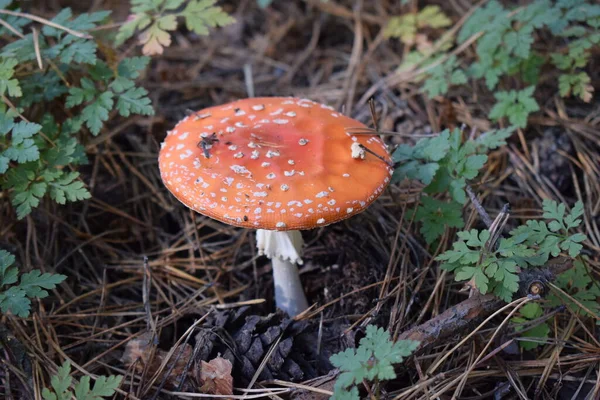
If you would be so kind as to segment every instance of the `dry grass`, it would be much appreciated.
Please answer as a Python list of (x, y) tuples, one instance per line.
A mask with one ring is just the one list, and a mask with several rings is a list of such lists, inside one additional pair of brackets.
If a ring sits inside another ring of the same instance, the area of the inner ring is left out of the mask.
[[(2, 350), (2, 384), (6, 398), (40, 398), (40, 392), (65, 359), (70, 359), (78, 376), (120, 374), (126, 377), (121, 389), (130, 399), (195, 398), (201, 395), (168, 390), (159, 380), (130, 370), (120, 361), (126, 344), (147, 331), (155, 332), (163, 349), (169, 349), (192, 336), (193, 326), (215, 310), (252, 303), (255, 314), (265, 314), (273, 309), (269, 264), (255, 254), (253, 232), (229, 227), (188, 211), (167, 192), (160, 180), (157, 164), (158, 143), (188, 108), (194, 110), (248, 96), (295, 95), (330, 104), (367, 123), (371, 119), (367, 99), (374, 98), (382, 129), (418, 136), (463, 123), (483, 131), (491, 126), (485, 118), (491, 103), (480, 87), (455, 93), (447, 99), (429, 100), (419, 92), (415, 74), (400, 74), (395, 70), (403, 58), (400, 43), (384, 39), (380, 30), (387, 17), (400, 11), (393, 1), (287, 1), (262, 12), (253, 1), (230, 1), (229, 11), (241, 22), (204, 39), (180, 33), (162, 57), (155, 59), (143, 85), (150, 91), (157, 113), (155, 117), (113, 121), (109, 129), (86, 143), (91, 163), (83, 170), (94, 199), (60, 208), (48, 202), (20, 223), (7, 203), (1, 205), (0, 241), (13, 251), (24, 267), (64, 273), (70, 278), (43, 303), (37, 303), (32, 317), (25, 320), (2, 315), (3, 342), (12, 336), (18, 344)], [(371, 322), (388, 328), (395, 336), (442, 313), (467, 297), (449, 274), (440, 270), (433, 258), (452, 244), (453, 234), (446, 235), (437, 248), (426, 248), (406, 210), (419, 197), (419, 186), (409, 183), (390, 188), (370, 210), (349, 221), (305, 234), (308, 246), (303, 276), (313, 308), (305, 318), (317, 330), (337, 327), (346, 333), (341, 342), (354, 344), (352, 331)], [(508, 320), (522, 299), (484, 324), (456, 347), (469, 332), (461, 332), (419, 354), (389, 387), (389, 396), (398, 400), (502, 397), (526, 399), (536, 391), (541, 398), (556, 398), (560, 386), (568, 386), (573, 399), (597, 397), (600, 384), (600, 338), (596, 322), (563, 308), (546, 310), (552, 332), (541, 350), (521, 355), (513, 351), (518, 339)], [(550, 95), (528, 130), (515, 135), (509, 146), (493, 153), (476, 191), (492, 217), (509, 201), (515, 223), (540, 216), (542, 198), (550, 198), (570, 204), (579, 199), (585, 203), (584, 232), (593, 275), (600, 275), (600, 162), (600, 112), (597, 104), (581, 111)], [(236, 392), (243, 398), (278, 397), (299, 389), (324, 397), (331, 392), (331, 378), (298, 384), (256, 381), (252, 391)], [(549, 149), (541, 139), (550, 126), (573, 145), (571, 151)], [(566, 159), (558, 189), (546, 167), (548, 159)], [(468, 1), (455, 0), (443, 6), (456, 19), (472, 7)], [(482, 226), (474, 209), (469, 205), (465, 209), (469, 227)], [(41, 15), (50, 15), (57, 10), (53, 3), (32, 8)], [(336, 349), (331, 339), (317, 343), (325, 354)], [(398, 136), (387, 139), (393, 144), (414, 139)]]

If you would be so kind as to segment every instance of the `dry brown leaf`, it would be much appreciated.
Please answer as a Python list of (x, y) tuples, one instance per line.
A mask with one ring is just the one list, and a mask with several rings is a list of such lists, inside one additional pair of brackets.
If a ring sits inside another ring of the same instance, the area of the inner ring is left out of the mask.
[(216, 357), (208, 362), (202, 361), (200, 379), (202, 385), (201, 389), (203, 393), (221, 395), (233, 395), (233, 379), (231, 374), (232, 370), (232, 366), (231, 362), (221, 357)]
[(154, 55), (159, 55), (163, 53), (164, 47), (169, 47), (171, 43), (171, 37), (168, 31), (162, 30), (158, 24), (154, 24), (145, 31), (139, 34), (139, 43), (144, 45), (142, 49), (142, 53), (149, 56)]
[[(124, 353), (121, 360), (129, 367), (135, 363), (136, 365), (136, 369), (140, 370), (144, 368), (144, 365), (148, 364), (149, 359), (153, 345), (153, 336), (152, 332), (147, 332), (132, 340), (127, 343)], [(157, 365), (154, 369), (158, 367)]]
[(582, 91), (581, 98), (584, 102), (588, 103), (592, 100), (593, 96), (594, 88), (591, 84), (585, 84)]
[[(137, 372), (140, 373), (147, 367), (148, 371), (146, 376), (152, 376), (158, 371), (164, 361), (170, 353), (156, 348), (153, 355), (152, 349), (157, 345), (152, 342), (153, 337), (151, 332), (147, 332), (136, 339), (129, 341), (126, 346), (122, 359), (127, 367), (134, 365)], [(164, 378), (166, 373), (170, 371), (169, 375), (166, 379), (167, 383), (170, 387), (176, 387), (179, 383), (179, 378), (188, 372), (186, 368), (193, 352), (192, 347), (187, 344), (183, 344), (174, 349), (164, 368), (160, 372), (158, 379), (160, 381)], [(178, 359), (171, 371), (170, 369), (175, 359)]]

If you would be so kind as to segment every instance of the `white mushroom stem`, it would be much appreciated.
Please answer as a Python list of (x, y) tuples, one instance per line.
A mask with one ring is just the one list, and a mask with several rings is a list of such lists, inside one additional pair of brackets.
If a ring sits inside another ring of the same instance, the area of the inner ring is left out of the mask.
[(298, 269), (296, 264), (303, 264), (301, 256), (303, 241), (301, 232), (297, 230), (287, 231), (274, 231), (259, 229), (257, 232), (257, 247), (260, 255), (265, 255), (272, 260), (273, 275), (274, 281), (276, 306), (292, 316), (294, 316), (309, 308), (300, 279)]

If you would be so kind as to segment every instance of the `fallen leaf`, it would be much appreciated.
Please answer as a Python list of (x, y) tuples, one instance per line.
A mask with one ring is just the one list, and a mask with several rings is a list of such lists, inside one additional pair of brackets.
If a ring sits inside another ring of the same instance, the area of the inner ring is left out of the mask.
[(208, 362), (202, 361), (201, 366), (200, 381), (202, 385), (201, 389), (202, 393), (220, 395), (233, 395), (233, 379), (231, 374), (232, 370), (232, 366), (231, 362), (221, 357), (216, 357)]
[[(188, 373), (187, 366), (193, 352), (192, 347), (188, 344), (181, 345), (169, 352), (160, 349), (152, 350), (158, 345), (153, 340), (153, 336), (151, 332), (147, 332), (139, 337), (128, 342), (121, 360), (129, 367), (135, 364), (135, 369), (138, 373), (142, 373), (147, 367), (147, 376), (153, 376), (158, 372), (165, 359), (169, 358), (164, 367), (159, 374), (158, 381), (165, 379), (165, 374), (169, 371), (169, 375), (166, 379), (168, 386), (173, 387), (178, 386), (180, 378)], [(171, 367), (176, 359), (177, 361), (171, 370)]]

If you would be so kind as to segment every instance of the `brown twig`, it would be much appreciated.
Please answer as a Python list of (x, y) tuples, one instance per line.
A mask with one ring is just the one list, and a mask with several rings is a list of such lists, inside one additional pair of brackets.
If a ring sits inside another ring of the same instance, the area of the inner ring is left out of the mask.
[(38, 22), (56, 29), (62, 30), (72, 35), (81, 38), (90, 39), (94, 38), (91, 35), (74, 30), (53, 22), (44, 18), (31, 14), (14, 11), (4, 9), (0, 9), (0, 14), (4, 14), (28, 19)]

